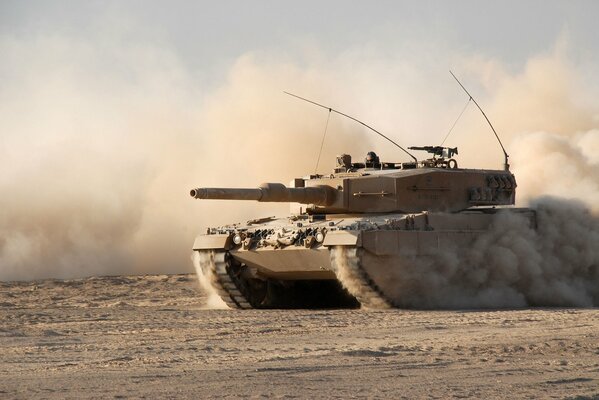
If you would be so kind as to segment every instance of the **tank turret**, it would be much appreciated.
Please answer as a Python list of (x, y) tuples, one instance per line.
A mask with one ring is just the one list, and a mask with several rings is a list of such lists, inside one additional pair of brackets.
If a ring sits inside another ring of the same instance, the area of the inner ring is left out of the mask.
[(456, 163), (423, 161), (414, 166), (413, 163), (394, 163), (376, 162), (376, 168), (366, 163), (348, 163), (348, 155), (343, 155), (336, 158), (343, 161), (342, 168), (337, 167), (331, 175), (314, 175), (293, 180), (295, 187), (287, 187), (279, 183), (266, 183), (257, 188), (199, 188), (191, 190), (191, 196), (198, 199), (253, 200), (264, 202), (281, 202), (298, 203), (310, 205), (306, 210), (309, 214), (362, 213), (403, 212), (401, 213), (431, 211), (456, 212), (479, 206), (501, 206), (514, 204), (516, 183), (514, 176), (508, 171), (502, 170), (458, 169)]

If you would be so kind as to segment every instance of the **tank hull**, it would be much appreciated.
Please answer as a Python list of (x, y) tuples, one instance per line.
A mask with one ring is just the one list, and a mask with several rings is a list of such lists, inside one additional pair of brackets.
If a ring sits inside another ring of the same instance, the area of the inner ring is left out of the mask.
[[(503, 209), (490, 208), (453, 213), (381, 214), (365, 215), (331, 215), (314, 217), (273, 219), (257, 224), (220, 227), (198, 237), (194, 244), (194, 250), (204, 255), (199, 267), (207, 275), (215, 275), (210, 284), (218, 286), (217, 291), (226, 303), (233, 308), (356, 307), (380, 308), (403, 305), (396, 295), (397, 283), (404, 279), (407, 264), (412, 269), (418, 269), (419, 263), (428, 263), (440, 254), (459, 252), (469, 248), (491, 228), (499, 213), (517, 214), (533, 227), (536, 223), (534, 211), (527, 209)], [(208, 262), (211, 254), (221, 259), (221, 265), (216, 267)], [(306, 303), (301, 298), (311, 297)]]

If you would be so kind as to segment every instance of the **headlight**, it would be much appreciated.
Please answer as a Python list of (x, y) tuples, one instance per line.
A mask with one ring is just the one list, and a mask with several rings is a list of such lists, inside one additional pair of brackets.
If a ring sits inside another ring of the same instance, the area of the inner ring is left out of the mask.
[(321, 232), (317, 232), (317, 235), (316, 233), (315, 238), (317, 242), (322, 243), (324, 239), (324, 234)]
[(242, 241), (242, 239), (240, 235), (239, 234), (235, 234), (233, 238), (233, 240), (234, 244), (239, 245)]

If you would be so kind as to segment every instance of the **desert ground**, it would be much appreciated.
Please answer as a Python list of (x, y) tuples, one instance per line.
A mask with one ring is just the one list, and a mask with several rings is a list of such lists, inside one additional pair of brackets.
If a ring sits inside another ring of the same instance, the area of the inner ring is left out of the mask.
[(0, 399), (61, 398), (236, 398), (240, 397), (329, 398), (557, 398), (599, 399), (599, 309), (531, 309), (498, 311), (314, 310), (241, 310), (206, 309), (205, 298), (194, 275), (160, 275), (92, 278), (64, 281), (52, 280), (16, 283), (0, 283)]

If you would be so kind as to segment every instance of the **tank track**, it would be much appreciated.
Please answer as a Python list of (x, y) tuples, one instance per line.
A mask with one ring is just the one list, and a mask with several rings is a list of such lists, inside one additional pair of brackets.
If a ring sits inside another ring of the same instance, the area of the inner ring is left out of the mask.
[[(363, 268), (361, 255), (362, 249), (349, 246), (333, 246), (330, 250), (331, 263), (341, 284), (350, 294), (356, 298), (362, 307), (370, 309), (384, 309), (392, 307), (392, 303), (386, 299), (384, 294)], [(232, 309), (251, 309), (255, 308), (248, 299), (250, 293), (244, 293), (246, 289), (241, 280), (235, 273), (231, 263), (231, 257), (228, 252), (210, 250), (204, 252), (204, 261), (201, 268), (209, 278), (211, 285), (222, 300)]]
[(350, 246), (335, 246), (330, 249), (331, 255), (331, 263), (336, 273), (338, 278), (346, 289), (357, 299), (364, 308), (375, 309), (384, 309), (392, 307), (392, 302), (388, 301), (384, 294), (363, 268), (361, 256), (362, 249)]
[[(213, 287), (221, 299), (232, 309), (249, 309), (253, 308), (250, 303), (239, 288), (236, 277), (233, 276), (230, 265), (230, 255), (226, 252), (220, 252), (210, 251), (210, 261), (208, 268), (211, 279), (210, 280)], [(204, 271), (206, 269), (202, 266)]]

